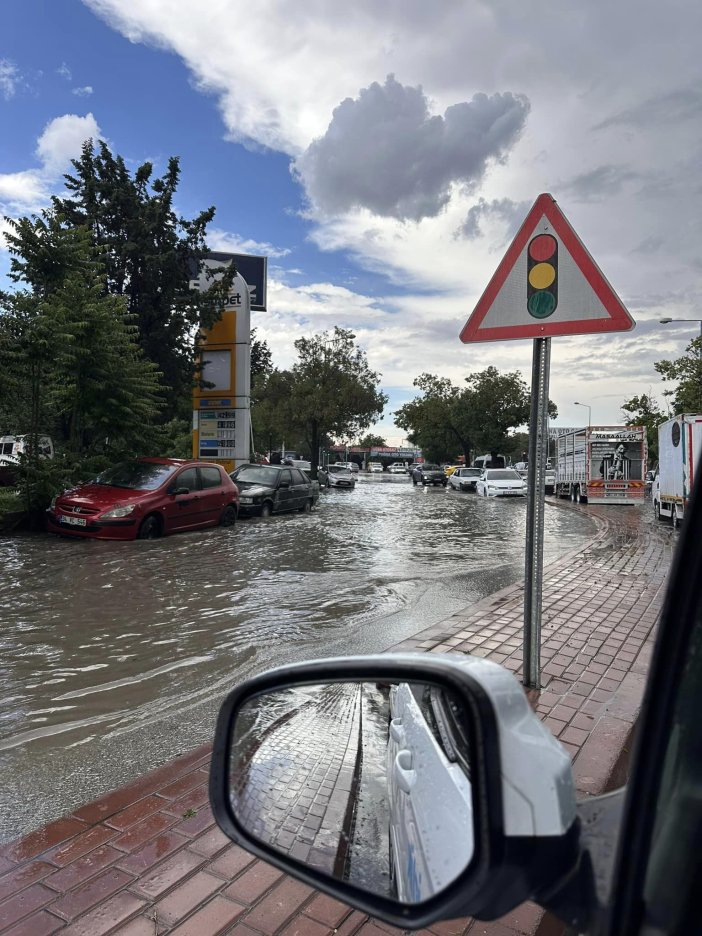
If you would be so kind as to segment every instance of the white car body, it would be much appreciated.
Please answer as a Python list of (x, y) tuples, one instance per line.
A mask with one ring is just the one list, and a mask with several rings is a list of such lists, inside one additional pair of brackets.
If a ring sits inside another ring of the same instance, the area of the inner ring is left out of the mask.
[(407, 474), (408, 470), (406, 466), (402, 463), (396, 463), (391, 464), (388, 468), (388, 473), (393, 474)]
[(333, 487), (351, 489), (355, 488), (356, 479), (352, 472), (346, 468), (338, 465), (330, 465), (325, 469), (320, 469), (318, 473), (318, 479), (329, 487)]
[(344, 468), (354, 473), (359, 473), (359, 466), (354, 462), (337, 462), (333, 464), (336, 467)]
[(478, 479), (482, 473), (481, 469), (471, 468), (457, 468), (448, 478), (449, 486), (454, 489), (464, 491), (475, 491)]
[(378, 462), (368, 462), (368, 471), (371, 473), (383, 473), (383, 467), (382, 463)]
[[(391, 857), (398, 898), (403, 904), (420, 902), (444, 890), (463, 872), (470, 862), (474, 849), (473, 809), (471, 783), (457, 760), (450, 760), (443, 745), (427, 722), (409, 684), (401, 683), (390, 690), (391, 718), (388, 745), (387, 769), (390, 824)], [(417, 688), (428, 692), (427, 686)]]
[(526, 496), (527, 488), (527, 483), (515, 469), (505, 468), (503, 469), (484, 469), (476, 485), (476, 491), (478, 495), (489, 497), (506, 496)]

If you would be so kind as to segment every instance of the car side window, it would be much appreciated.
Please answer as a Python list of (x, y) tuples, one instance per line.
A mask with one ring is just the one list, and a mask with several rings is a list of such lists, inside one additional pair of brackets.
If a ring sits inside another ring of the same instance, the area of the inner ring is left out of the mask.
[(205, 489), (217, 487), (221, 486), (222, 480), (219, 468), (214, 466), (210, 467), (199, 467), (201, 485), (204, 490)]
[(292, 485), (292, 477), (291, 472), (289, 469), (281, 472), (280, 483), (287, 482)]
[(291, 472), (294, 485), (307, 484), (307, 479), (300, 470), (294, 469)]
[(197, 472), (197, 468), (187, 468), (182, 471), (174, 480), (171, 485), (171, 489), (186, 488), (190, 491), (199, 490), (199, 485)]

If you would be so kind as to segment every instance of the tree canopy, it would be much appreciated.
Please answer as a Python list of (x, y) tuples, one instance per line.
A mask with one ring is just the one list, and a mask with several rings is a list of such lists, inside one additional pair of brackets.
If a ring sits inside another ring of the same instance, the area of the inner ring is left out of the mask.
[(371, 433), (367, 433), (358, 439), (355, 444), (360, 447), (366, 448), (381, 447), (387, 447), (387, 442), (383, 437), (379, 435)]
[[(421, 374), (413, 383), (423, 394), (403, 406), (395, 413), (395, 422), (408, 433), (409, 440), (419, 446), (427, 458), (440, 462), (451, 460), (461, 451), (468, 465), (473, 453), (499, 451), (507, 447), (510, 430), (528, 423), (530, 412), (530, 392), (519, 372), (500, 373), (494, 366), (465, 377), (466, 387), (457, 386), (447, 379), (430, 374)], [(549, 413), (553, 418), (557, 415), (556, 406), (550, 401)]]
[(664, 390), (663, 395), (669, 399), (673, 415), (685, 413), (702, 413), (702, 337), (697, 337), (689, 343), (683, 355), (674, 361), (662, 360), (654, 363), (654, 368), (661, 375), (663, 382), (673, 382), (676, 386)]
[(298, 357), (290, 371), (274, 370), (256, 384), (252, 416), (255, 437), (286, 439), (288, 446), (295, 437), (303, 438), (311, 454), (312, 472), (316, 473), (320, 445), (331, 437), (338, 439), (354, 438), (381, 416), (388, 398), (378, 389), (379, 375), (370, 369), (365, 352), (356, 345), (354, 333), (336, 326), (332, 332), (325, 332), (294, 342)]
[(633, 397), (621, 405), (626, 426), (644, 426), (646, 430), (649, 463), (652, 464), (658, 460), (658, 426), (667, 418), (653, 397), (649, 393)]

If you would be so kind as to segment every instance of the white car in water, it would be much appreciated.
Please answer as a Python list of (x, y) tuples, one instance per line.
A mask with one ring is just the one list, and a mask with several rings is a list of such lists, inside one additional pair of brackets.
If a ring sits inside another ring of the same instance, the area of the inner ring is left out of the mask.
[(456, 490), (465, 491), (471, 491), (475, 492), (477, 483), (482, 473), (481, 469), (469, 467), (467, 468), (459, 467), (449, 476), (448, 481), (450, 487)]
[(476, 494), (487, 497), (493, 497), (526, 496), (527, 488), (527, 483), (515, 469), (507, 468), (499, 469), (484, 469), (476, 485)]
[(368, 462), (368, 471), (371, 473), (383, 473), (383, 466), (381, 462)]
[(339, 465), (331, 464), (326, 469), (318, 468), (318, 480), (321, 486), (340, 488), (353, 489), (356, 483), (356, 479), (351, 470)]
[(401, 683), (390, 688), (390, 720), (387, 761), (391, 877), (401, 903), (418, 903), (444, 890), (465, 870), (472, 858), (474, 847), (473, 812), (469, 746), (455, 708), (442, 690), (425, 684)]

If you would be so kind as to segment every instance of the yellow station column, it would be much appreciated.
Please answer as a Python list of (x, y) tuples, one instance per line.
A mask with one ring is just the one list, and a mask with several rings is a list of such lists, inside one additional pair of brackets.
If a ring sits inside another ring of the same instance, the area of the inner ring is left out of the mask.
[[(201, 356), (202, 364), (201, 379), (212, 386), (205, 389), (195, 386), (193, 394), (193, 457), (219, 463), (228, 471), (251, 459), (250, 398), (250, 299), (248, 286), (240, 274), (235, 274), (220, 321), (205, 332)], [(213, 280), (206, 280), (203, 272), (199, 280), (200, 288), (207, 289)], [(206, 260), (205, 265), (222, 268), (221, 262)]]

